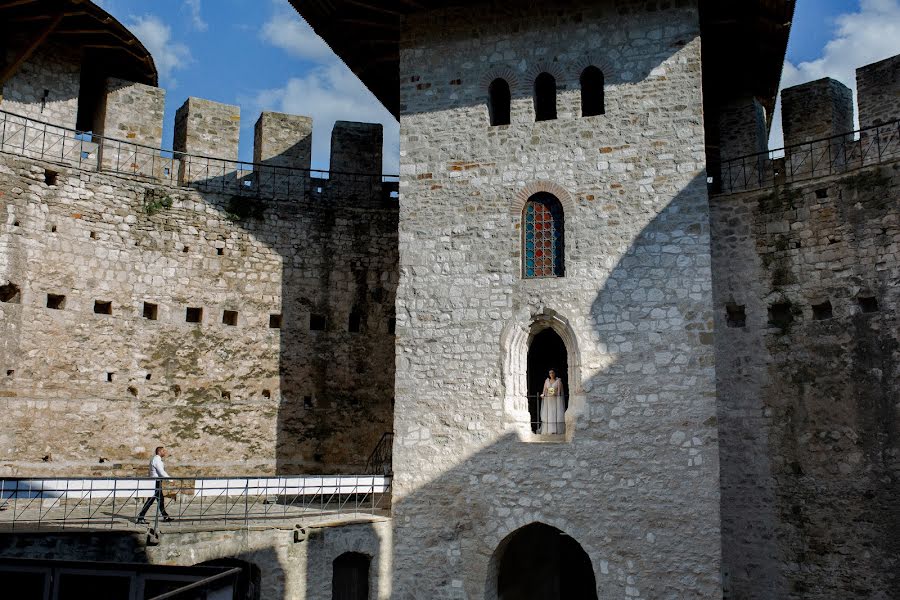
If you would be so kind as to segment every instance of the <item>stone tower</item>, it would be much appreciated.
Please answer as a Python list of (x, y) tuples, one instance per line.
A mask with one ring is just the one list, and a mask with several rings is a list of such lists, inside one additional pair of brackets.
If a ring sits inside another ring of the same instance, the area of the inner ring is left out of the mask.
[[(720, 594), (719, 488), (708, 208), (701, 87), (700, 24), (696, 3), (585, 2), (517, 7), (441, 8), (405, 17), (400, 41), (401, 189), (394, 470), (395, 566), (394, 597), (467, 598), (519, 597), (524, 589), (540, 589), (552, 597), (713, 598)], [(553, 423), (537, 397), (550, 367), (558, 372), (566, 391), (564, 423)]]

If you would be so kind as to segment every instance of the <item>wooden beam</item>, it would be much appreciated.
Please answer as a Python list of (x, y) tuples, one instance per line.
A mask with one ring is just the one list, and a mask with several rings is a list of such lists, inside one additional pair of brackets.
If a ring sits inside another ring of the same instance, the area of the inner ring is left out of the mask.
[(13, 1), (4, 2), (0, 3), (0, 9), (10, 8), (34, 2), (35, 0), (11, 0)]
[(376, 5), (374, 5), (368, 2), (363, 2), (359, 0), (344, 0), (345, 3), (359, 7), (370, 11), (388, 14), (399, 17), (403, 15), (401, 12), (389, 9)]
[(45, 41), (58, 25), (64, 17), (64, 13), (58, 13), (41, 33), (26, 47), (22, 51), (13, 61), (0, 72), (0, 85), (4, 85), (20, 67), (23, 63), (29, 59), (41, 44)]
[[(40, 14), (38, 15), (24, 16), (8, 18), (7, 22), (25, 22), (46, 20), (53, 19), (55, 15), (49, 14)], [(63, 17), (82, 16), (88, 14), (86, 11), (75, 11), (73, 12), (68, 12), (64, 13)]]

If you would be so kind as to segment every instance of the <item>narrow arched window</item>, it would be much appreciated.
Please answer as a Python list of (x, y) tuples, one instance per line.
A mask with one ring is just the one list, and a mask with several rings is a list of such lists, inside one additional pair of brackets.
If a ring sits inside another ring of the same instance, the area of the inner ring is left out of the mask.
[(501, 78), (497, 78), (489, 85), (489, 106), (490, 122), (492, 126), (507, 125), (511, 123), (511, 94), (510, 87), (507, 81)]
[(557, 118), (556, 93), (556, 80), (551, 74), (544, 72), (537, 76), (534, 87), (534, 95), (535, 115), (536, 121), (540, 121), (553, 120)]
[(551, 194), (543, 192), (531, 197), (526, 204), (523, 213), (523, 274), (525, 278), (556, 277), (564, 277), (564, 217), (562, 205), (558, 199)]
[(588, 66), (582, 73), (580, 78), (581, 92), (582, 116), (587, 117), (605, 114), (604, 76), (601, 70), (594, 66)]

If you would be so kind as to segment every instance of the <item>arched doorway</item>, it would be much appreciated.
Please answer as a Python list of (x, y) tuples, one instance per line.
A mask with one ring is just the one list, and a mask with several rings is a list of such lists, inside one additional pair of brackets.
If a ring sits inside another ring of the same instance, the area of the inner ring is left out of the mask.
[(333, 561), (332, 600), (369, 600), (369, 572), (371, 557), (362, 553), (348, 552), (339, 556)]
[[(541, 423), (540, 412), (540, 396), (549, 370), (554, 369), (557, 377), (562, 380), (564, 393), (564, 406), (568, 409), (568, 394), (569, 390), (568, 381), (568, 352), (565, 344), (560, 336), (551, 328), (546, 328), (534, 335), (528, 348), (527, 367), (527, 383), (528, 405), (531, 421), (532, 432), (538, 432)], [(560, 433), (564, 431), (564, 422), (557, 428)]]
[(501, 543), (494, 560), (499, 566), (496, 583), (497, 600), (597, 600), (596, 583), (590, 558), (577, 541), (558, 529), (541, 523), (533, 523), (516, 531)]

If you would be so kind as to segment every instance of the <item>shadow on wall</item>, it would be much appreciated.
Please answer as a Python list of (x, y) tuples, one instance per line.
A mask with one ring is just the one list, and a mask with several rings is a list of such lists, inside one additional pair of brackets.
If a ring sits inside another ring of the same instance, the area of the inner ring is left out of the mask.
[[(415, 407), (423, 398), (400, 394), (396, 417), (394, 523), (394, 598), (452, 597), (461, 588), (468, 598), (505, 599), (564, 598), (563, 575), (577, 560), (545, 574), (560, 585), (503, 587), (510, 578), (538, 576), (528, 567), (546, 548), (545, 543), (521, 546), (514, 557), (507, 556), (511, 534), (556, 530), (560, 543), (573, 544), (562, 554), (578, 557), (583, 549), (585, 573), (569, 577), (564, 585), (577, 585), (595, 577), (593, 591), (601, 598), (626, 596), (637, 590), (641, 597), (712, 597), (720, 592), (720, 560), (718, 458), (709, 254), (709, 223), (705, 176), (697, 176), (667, 205), (635, 227), (631, 240), (584, 314), (563, 315), (570, 322), (587, 324), (574, 332), (581, 356), (581, 370), (573, 372), (569, 387), (584, 394), (583, 414), (567, 421), (577, 426), (569, 443), (523, 443), (511, 424), (494, 424), (495, 437), (487, 444), (461, 427), (435, 426), (429, 406)], [(554, 302), (535, 292), (526, 308), (536, 321)], [(432, 428), (427, 442), (412, 438), (421, 426)], [(467, 458), (453, 462), (447, 460), (448, 447)], [(518, 565), (519, 574), (504, 573), (504, 564)], [(409, 332), (400, 328), (400, 343)], [(574, 401), (569, 412), (580, 408)]]
[(390, 526), (386, 523), (381, 527), (371, 523), (356, 523), (334, 528), (325, 527), (309, 529), (306, 545), (306, 591), (305, 600), (366, 600), (373, 599), (386, 600), (390, 598), (391, 554), (383, 549), (390, 548), (390, 539), (382, 539), (390, 534)]
[[(199, 190), (235, 189), (235, 181), (252, 183), (236, 194), (201, 192), (206, 202), (258, 240), (262, 240), (282, 258), (280, 310), (253, 295), (250, 284), (240, 291), (250, 299), (249, 305), (268, 313), (268, 329), (278, 340), (278, 373), (246, 372), (246, 377), (272, 382), (264, 394), (275, 405), (275, 473), (283, 476), (310, 473), (361, 473), (382, 435), (392, 429), (393, 410), (394, 350), (393, 317), (397, 276), (397, 200), (385, 194), (380, 173), (313, 173), (286, 168), (300, 161), (308, 166), (310, 143), (308, 138), (262, 160), (258, 171), (239, 179), (234, 172), (192, 181), (191, 186)], [(332, 169), (348, 168), (334, 154), (345, 151), (375, 155), (380, 166), (381, 149), (352, 149), (333, 140)], [(232, 432), (220, 427), (222, 437), (236, 435), (251, 448), (259, 447), (253, 431)], [(276, 196), (276, 201), (254, 196), (253, 190)]]
[[(259, 551), (237, 552), (232, 556), (218, 558), (222, 553), (235, 549), (218, 547), (213, 553), (202, 547), (191, 548), (182, 554), (197, 538), (182, 546), (176, 543), (170, 548), (163, 546), (166, 557), (162, 561), (154, 555), (159, 547), (148, 547), (146, 543), (147, 535), (142, 533), (104, 532), (83, 533), (79, 532), (63, 533), (34, 533), (0, 534), (0, 555), (4, 558), (20, 558), (47, 561), (76, 561), (89, 563), (78, 567), (82, 570), (72, 573), (79, 580), (68, 582), (68, 592), (64, 580), (56, 582), (61, 597), (73, 598), (82, 597), (85, 586), (113, 595), (100, 597), (117, 597), (112, 582), (121, 584), (121, 574), (129, 572), (128, 565), (142, 565), (203, 566), (241, 568), (241, 573), (237, 582), (235, 600), (255, 600), (286, 597), (284, 587), (285, 575), (284, 568), (274, 548), (265, 548)], [(139, 597), (150, 597), (173, 591), (184, 586), (183, 573), (161, 571), (157, 568), (153, 577), (142, 576), (125, 582), (125, 586), (137, 587), (145, 592)], [(197, 551), (218, 557), (194, 564), (190, 561)], [(116, 563), (122, 563), (121, 571), (105, 569), (90, 570), (94, 561), (104, 568)], [(28, 592), (40, 593), (31, 587)], [(71, 588), (75, 585), (81, 586), (75, 591)]]

